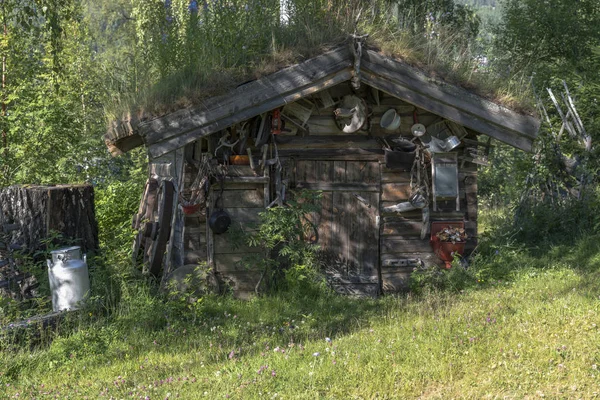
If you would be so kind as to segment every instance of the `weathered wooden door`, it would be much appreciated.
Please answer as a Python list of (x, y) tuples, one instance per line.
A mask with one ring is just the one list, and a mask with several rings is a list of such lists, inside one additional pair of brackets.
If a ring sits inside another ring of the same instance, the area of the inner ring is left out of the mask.
[(300, 189), (319, 190), (323, 192), (320, 212), (311, 216), (311, 220), (318, 228), (318, 241), (320, 257), (328, 279), (337, 291), (350, 294), (375, 296), (379, 290), (379, 240), (378, 217), (380, 193), (379, 163), (371, 161), (323, 161), (297, 160), (295, 168), (296, 187)]

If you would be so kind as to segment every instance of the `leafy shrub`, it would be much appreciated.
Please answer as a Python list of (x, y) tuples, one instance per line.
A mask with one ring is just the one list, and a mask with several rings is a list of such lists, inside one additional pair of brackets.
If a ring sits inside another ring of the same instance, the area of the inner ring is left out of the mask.
[(316, 288), (323, 288), (323, 278), (320, 274), (316, 257), (318, 246), (312, 243), (316, 234), (316, 228), (307, 216), (311, 213), (318, 212), (320, 207), (318, 201), (321, 196), (321, 192), (307, 191), (300, 191), (291, 195), (286, 206), (270, 208), (260, 214), (260, 223), (256, 232), (249, 234), (246, 241), (250, 246), (263, 248), (271, 254), (272, 258), (266, 259), (261, 256), (253, 261), (262, 267), (271, 280), (273, 288), (295, 292), (311, 291)]
[(568, 198), (560, 202), (524, 203), (517, 208), (513, 227), (516, 240), (533, 245), (548, 244), (571, 243), (582, 236), (593, 231), (599, 223), (598, 216), (600, 209), (600, 203), (595, 195), (583, 200)]

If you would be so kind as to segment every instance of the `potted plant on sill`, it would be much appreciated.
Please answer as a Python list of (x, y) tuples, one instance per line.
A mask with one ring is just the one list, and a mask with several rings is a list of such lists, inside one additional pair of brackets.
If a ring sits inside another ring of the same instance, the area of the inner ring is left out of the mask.
[(437, 240), (433, 241), (432, 243), (434, 251), (445, 264), (444, 266), (447, 270), (451, 268), (451, 263), (454, 259), (454, 255), (457, 254), (463, 256), (467, 237), (466, 230), (462, 227), (457, 227), (447, 226), (436, 233)]

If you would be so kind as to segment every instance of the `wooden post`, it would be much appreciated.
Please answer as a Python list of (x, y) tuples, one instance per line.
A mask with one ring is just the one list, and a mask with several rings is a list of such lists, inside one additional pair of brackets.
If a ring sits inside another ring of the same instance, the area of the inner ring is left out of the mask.
[(207, 268), (211, 271), (215, 278), (214, 280), (217, 290), (217, 292), (220, 291), (219, 286), (219, 281), (218, 270), (217, 272), (214, 260), (214, 239), (213, 232), (211, 228), (208, 220), (210, 216), (213, 211), (214, 197), (214, 190), (211, 184), (207, 198), (206, 213), (207, 219), (206, 226), (207, 248)]

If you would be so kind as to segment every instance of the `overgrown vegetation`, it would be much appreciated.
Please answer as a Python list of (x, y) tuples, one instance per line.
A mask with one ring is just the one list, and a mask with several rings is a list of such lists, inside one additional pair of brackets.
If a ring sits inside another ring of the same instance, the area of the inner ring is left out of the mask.
[(251, 398), (280, 397), (303, 398), (315, 396), (342, 398), (391, 394), (405, 398), (478, 398), (488, 396), (594, 398), (598, 385), (598, 304), (600, 259), (597, 235), (550, 249), (542, 256), (520, 245), (489, 241), (491, 253), (485, 263), (475, 267), (477, 281), (440, 291), (430, 287), (423, 296), (388, 297), (377, 300), (354, 300), (325, 293), (309, 297), (283, 293), (244, 302), (225, 297), (206, 296), (191, 309), (187, 303), (165, 302), (147, 284), (132, 281), (115, 312), (109, 315), (80, 313), (40, 348), (4, 350), (0, 359), (0, 380), (6, 397), (71, 398), (95, 397), (140, 398)]
[[(0, 298), (0, 397), (5, 398), (158, 398), (393, 397), (456, 398), (507, 397), (592, 398), (598, 396), (600, 259), (599, 254), (600, 201), (597, 189), (597, 147), (587, 155), (568, 134), (557, 139), (546, 125), (534, 156), (497, 145), (489, 168), (482, 168), (478, 181), (481, 197), (479, 246), (467, 269), (459, 259), (451, 270), (426, 269), (414, 272), (411, 293), (374, 300), (356, 300), (331, 294), (315, 276), (314, 248), (307, 242), (303, 215), (310, 207), (277, 208), (269, 212), (252, 242), (289, 259), (284, 273), (273, 264), (264, 264), (279, 280), (278, 290), (245, 303), (226, 296), (167, 295), (130, 264), (130, 219), (136, 209), (145, 175), (145, 155), (140, 151), (118, 159), (109, 159), (100, 138), (104, 130), (104, 109), (112, 119), (133, 106), (157, 113), (185, 105), (242, 81), (311, 55), (355, 32), (368, 33), (373, 46), (466, 86), (479, 85), (485, 94), (510, 98), (529, 91), (531, 81), (539, 94), (546, 87), (558, 88), (566, 79), (592, 140), (598, 137), (598, 3), (593, 1), (504, 1), (481, 25), (470, 11), (449, 1), (287, 1), (284, 14), (278, 1), (217, 2), (173, 1), (137, 2), (126, 0), (32, 2), (3, 1), (1, 22), (7, 26), (0, 51), (7, 64), (1, 101), (7, 110), (1, 114), (0, 184), (90, 182), (96, 184), (96, 210), (100, 229), (101, 253), (89, 262), (93, 296), (84, 310), (68, 314), (58, 325), (44, 330), (35, 324), (26, 330), (4, 329), (8, 323), (50, 310), (47, 287), (40, 286), (41, 298), (28, 306)], [(570, 156), (578, 155), (586, 160), (587, 189), (579, 199), (568, 191), (579, 186), (581, 173), (566, 175), (555, 150), (557, 146)], [(213, 80), (208, 72), (217, 70), (222, 80)], [(551, 109), (549, 117), (556, 124), (557, 116)]]
[(272, 0), (265, 2), (245, 1), (196, 3), (185, 0), (175, 0), (167, 2), (141, 3), (125, 8), (136, 19), (136, 27), (133, 33), (146, 67), (146, 85), (114, 98), (108, 109), (109, 119), (119, 119), (132, 113), (159, 115), (196, 103), (204, 98), (223, 93), (244, 81), (257, 78), (346, 42), (352, 33), (370, 34), (368, 43), (373, 47), (425, 70), (435, 76), (463, 86), (511, 106), (531, 109), (529, 87), (515, 84), (491, 74), (476, 73), (480, 48), (474, 44), (481, 23), (471, 8), (449, 0), (425, 2), (413, 0), (390, 1)]

